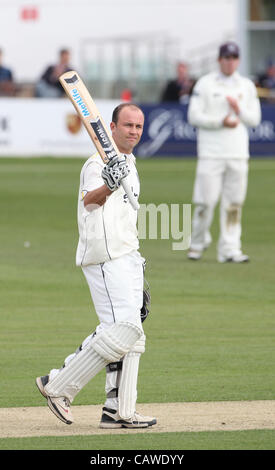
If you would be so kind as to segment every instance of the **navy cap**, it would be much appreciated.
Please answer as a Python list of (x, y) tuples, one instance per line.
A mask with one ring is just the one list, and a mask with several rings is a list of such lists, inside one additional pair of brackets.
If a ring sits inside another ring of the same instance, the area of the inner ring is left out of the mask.
[(233, 42), (226, 42), (220, 46), (219, 53), (219, 58), (224, 57), (234, 57), (238, 58), (240, 56), (240, 52), (239, 48), (237, 44)]

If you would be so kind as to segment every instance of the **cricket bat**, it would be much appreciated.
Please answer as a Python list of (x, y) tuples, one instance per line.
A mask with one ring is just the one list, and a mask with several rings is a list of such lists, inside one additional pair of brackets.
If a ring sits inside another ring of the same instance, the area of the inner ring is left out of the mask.
[[(87, 88), (77, 72), (72, 70), (63, 74), (58, 78), (67, 95), (71, 101), (75, 108), (88, 133), (94, 144), (104, 163), (107, 164), (109, 160), (121, 154), (118, 149), (108, 129)], [(129, 182), (126, 177), (121, 180), (121, 184), (132, 206), (136, 210), (140, 207), (134, 195), (130, 186)]]

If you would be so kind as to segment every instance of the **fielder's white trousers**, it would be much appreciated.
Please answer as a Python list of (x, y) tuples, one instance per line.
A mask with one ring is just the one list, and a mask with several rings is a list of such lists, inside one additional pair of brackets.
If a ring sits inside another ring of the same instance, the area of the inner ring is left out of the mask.
[(193, 202), (195, 206), (192, 223), (191, 249), (201, 251), (209, 245), (212, 241), (210, 230), (216, 205), (220, 200), (220, 234), (218, 244), (218, 255), (225, 256), (233, 256), (241, 253), (241, 216), (242, 206), (245, 200), (247, 188), (248, 170), (248, 160), (244, 159), (225, 159), (221, 158), (213, 159), (200, 158), (197, 164), (195, 181), (193, 195)]

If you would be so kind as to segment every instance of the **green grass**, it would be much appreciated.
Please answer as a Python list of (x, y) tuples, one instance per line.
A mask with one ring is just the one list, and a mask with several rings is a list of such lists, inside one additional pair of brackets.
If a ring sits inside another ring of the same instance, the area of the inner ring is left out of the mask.
[[(275, 262), (274, 186), (275, 159), (251, 160), (248, 194), (243, 213), (243, 248), (251, 257), (251, 263), (244, 265), (223, 265), (216, 262), (216, 243), (218, 235), (218, 207), (216, 213), (212, 233), (214, 241), (202, 260), (194, 263), (187, 260), (185, 251), (172, 251), (172, 240), (141, 240), (141, 251), (147, 260), (147, 278), (150, 284), (152, 297), (151, 313), (144, 325), (147, 338), (146, 352), (141, 359), (138, 402), (159, 402), (274, 399), (275, 379), (274, 369), (275, 357), (274, 338), (275, 316), (274, 268)], [(0, 159), (0, 273), (1, 407), (36, 406), (43, 404), (34, 384), (35, 376), (47, 373), (50, 368), (62, 365), (65, 356), (73, 351), (96, 326), (97, 322), (86, 283), (80, 269), (75, 266), (75, 253), (78, 239), (76, 214), (79, 175), (83, 159)], [(141, 203), (191, 203), (196, 161), (180, 159), (138, 160), (142, 189)], [(76, 396), (75, 404), (98, 404), (104, 401), (105, 372), (103, 371)], [(260, 431), (262, 446), (272, 433)], [(96, 437), (94, 442), (104, 446), (104, 438)], [(184, 434), (182, 442), (192, 442), (191, 436)], [(41, 442), (50, 443), (54, 440), (43, 438)], [(160, 436), (154, 434), (152, 439), (157, 441)], [(115, 437), (107, 442), (116, 444)], [(65, 444), (65, 439), (53, 439)], [(74, 441), (79, 446), (82, 438)]]
[(230, 431), (208, 432), (166, 433), (152, 433), (128, 435), (86, 436), (42, 437), (38, 438), (0, 439), (0, 449), (5, 450), (98, 450), (96, 449), (105, 450), (162, 450), (166, 449), (173, 450), (177, 450), (181, 449), (188, 450), (274, 450), (275, 431), (269, 430), (253, 431), (242, 431), (234, 432)]

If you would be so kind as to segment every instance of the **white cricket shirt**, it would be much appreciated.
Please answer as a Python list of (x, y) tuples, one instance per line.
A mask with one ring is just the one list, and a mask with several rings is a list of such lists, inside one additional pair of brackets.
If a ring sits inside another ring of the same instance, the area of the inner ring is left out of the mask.
[[(197, 141), (197, 149), (198, 157), (203, 158), (238, 158), (245, 159), (249, 158), (249, 140), (248, 127), (255, 127), (260, 123), (261, 117), (261, 110), (256, 88), (254, 84), (250, 79), (243, 77), (237, 72), (228, 77), (219, 72), (212, 72), (199, 79), (194, 88), (190, 101), (188, 112), (188, 120), (191, 125), (198, 128)], [(223, 120), (230, 113), (233, 119), (235, 115), (226, 98), (227, 96), (231, 96), (237, 100), (240, 108), (240, 122), (238, 126), (234, 128), (228, 128), (223, 126)]]
[[(122, 186), (121, 186), (110, 195), (103, 206), (97, 206), (92, 211), (88, 211), (84, 206), (84, 198), (87, 192), (91, 191), (100, 187), (104, 184), (101, 174), (104, 164), (98, 153), (94, 153), (85, 163), (82, 168), (80, 175), (80, 183), (78, 199), (78, 218), (79, 240), (76, 255), (76, 264), (79, 266), (86, 266), (92, 264), (98, 264), (113, 259), (117, 258), (139, 248), (137, 225), (137, 211), (133, 209)], [(135, 157), (132, 155), (125, 155), (130, 172), (127, 178), (133, 191), (134, 195), (138, 198), (140, 190), (140, 185), (135, 163)]]

